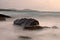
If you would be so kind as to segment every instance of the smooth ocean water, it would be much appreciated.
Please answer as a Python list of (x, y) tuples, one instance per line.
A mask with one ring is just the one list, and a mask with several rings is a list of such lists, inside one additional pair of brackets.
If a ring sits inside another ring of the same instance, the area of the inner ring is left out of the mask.
[[(0, 14), (4, 14), (12, 16), (14, 18), (8, 19), (6, 20), (8, 21), (0, 21), (0, 40), (60, 40), (60, 13), (54, 13), (56, 14), (52, 13), (34, 13), (36, 14), (32, 13), (27, 13), (13, 12), (2, 12), (1, 10)], [(53, 29), (53, 28), (41, 30), (30, 31), (28, 30), (22, 30), (24, 29), (18, 26), (14, 26), (13, 24), (14, 20), (19, 19), (17, 18), (21, 19), (19, 18), (25, 18), (23, 17), (29, 18), (33, 18), (38, 20), (41, 26), (49, 26), (47, 27), (57, 26), (59, 28), (57, 29)], [(18, 37), (20, 36), (28, 36), (32, 38), (33, 39), (22, 39)]]

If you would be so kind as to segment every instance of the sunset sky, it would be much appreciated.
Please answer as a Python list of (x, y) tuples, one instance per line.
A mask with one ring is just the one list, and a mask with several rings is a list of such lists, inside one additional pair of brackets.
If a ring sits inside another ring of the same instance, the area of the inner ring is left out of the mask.
[(0, 0), (0, 8), (4, 8), (15, 9), (20, 9), (18, 10), (23, 9), (32, 9), (44, 11), (60, 11), (60, 0)]

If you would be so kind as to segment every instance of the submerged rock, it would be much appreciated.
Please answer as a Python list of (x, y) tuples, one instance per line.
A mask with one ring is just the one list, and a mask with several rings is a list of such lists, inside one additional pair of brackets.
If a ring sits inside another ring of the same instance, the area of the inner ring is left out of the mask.
[(46, 28), (50, 28), (51, 27), (47, 27), (37, 26), (31, 26), (29, 27), (24, 27), (24, 30), (41, 30)]
[(43, 29), (43, 27), (39, 26), (31, 26), (29, 27), (24, 27), (24, 30), (32, 30)]
[(36, 20), (31, 18), (27, 19), (28, 18), (24, 18), (20, 19), (16, 19), (14, 22), (15, 25), (19, 25), (25, 27), (33, 26), (38, 25), (39, 25), (39, 22)]

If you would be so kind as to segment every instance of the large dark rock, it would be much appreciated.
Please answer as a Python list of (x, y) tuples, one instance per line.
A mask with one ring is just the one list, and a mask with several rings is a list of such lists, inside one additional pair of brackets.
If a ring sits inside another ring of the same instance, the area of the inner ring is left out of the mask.
[(23, 19), (18, 19), (13, 22), (15, 23), (13, 24), (22, 26), (27, 27), (32, 26), (39, 25), (39, 22), (36, 20), (31, 18), (27, 19), (28, 18), (21, 18)]
[(12, 18), (10, 16), (2, 14), (0, 14), (0, 21), (6, 21), (6, 18)]
[(0, 17), (9, 18), (10, 18), (12, 17), (7, 15), (1, 14), (0, 13)]

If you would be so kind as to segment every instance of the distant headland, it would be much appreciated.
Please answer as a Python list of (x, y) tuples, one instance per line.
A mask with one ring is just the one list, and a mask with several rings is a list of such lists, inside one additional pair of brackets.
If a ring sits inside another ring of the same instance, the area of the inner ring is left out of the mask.
[(18, 10), (14, 9), (0, 9), (0, 11), (11, 11), (22, 12), (40, 12), (40, 11), (29, 9)]

